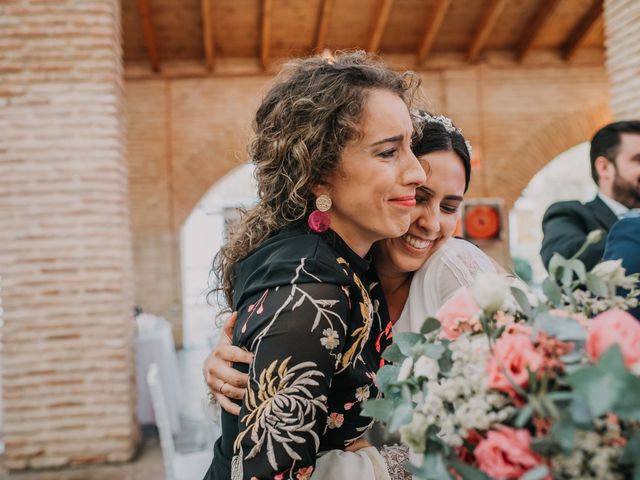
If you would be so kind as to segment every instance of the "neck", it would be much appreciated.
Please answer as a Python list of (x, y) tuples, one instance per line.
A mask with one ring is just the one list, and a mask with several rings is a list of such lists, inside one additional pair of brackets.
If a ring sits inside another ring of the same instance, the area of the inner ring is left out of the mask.
[(398, 320), (408, 298), (413, 272), (400, 272), (390, 267), (389, 262), (374, 250), (374, 259), (379, 280), (387, 303), (390, 319), (393, 324)]
[(349, 247), (354, 252), (359, 256), (364, 258), (371, 248), (375, 240), (366, 239), (354, 234), (339, 224), (334, 224), (337, 222), (332, 222), (331, 229), (342, 238), (342, 239)]

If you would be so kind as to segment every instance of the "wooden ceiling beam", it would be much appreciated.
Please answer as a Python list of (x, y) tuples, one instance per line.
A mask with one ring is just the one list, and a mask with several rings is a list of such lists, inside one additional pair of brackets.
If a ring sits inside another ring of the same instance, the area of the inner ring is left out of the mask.
[(391, 10), (393, 4), (393, 0), (380, 0), (380, 6), (374, 23), (369, 41), (368, 48), (368, 52), (377, 52), (379, 49), (380, 43), (388, 22)]
[(137, 0), (138, 10), (141, 18), (145, 45), (152, 70), (156, 73), (160, 71), (160, 64), (157, 40), (153, 23), (151, 10), (149, 0)]
[(213, 19), (211, 11), (212, 9), (212, 0), (201, 0), (202, 19), (203, 29), (203, 41), (205, 56), (205, 63), (208, 70), (212, 71), (214, 67), (215, 53), (215, 46), (213, 24)]
[(326, 44), (331, 17), (333, 9), (334, 0), (322, 0), (315, 38), (315, 52), (319, 53), (323, 51), (326, 45)]
[(261, 25), (260, 59), (260, 63), (263, 69), (267, 69), (268, 67), (270, 55), (271, 37), (272, 11), (272, 0), (262, 0)]
[(442, 24), (451, 1), (452, 0), (438, 0), (429, 17), (417, 54), (417, 64), (420, 65), (425, 61), (432, 47), (438, 32)]
[(603, 13), (603, 0), (595, 0), (587, 11), (578, 22), (566, 39), (561, 48), (562, 57), (567, 61), (571, 60), (597, 20)]
[(483, 15), (478, 29), (467, 51), (467, 62), (474, 62), (478, 57), (487, 41), (492, 30), (495, 24), (506, 4), (508, 0), (491, 0)]
[(561, 0), (541, 0), (539, 4), (536, 12), (531, 22), (524, 31), (517, 43), (516, 48), (516, 58), (520, 63), (531, 49), (538, 35), (544, 26), (546, 22), (555, 10), (560, 1)]

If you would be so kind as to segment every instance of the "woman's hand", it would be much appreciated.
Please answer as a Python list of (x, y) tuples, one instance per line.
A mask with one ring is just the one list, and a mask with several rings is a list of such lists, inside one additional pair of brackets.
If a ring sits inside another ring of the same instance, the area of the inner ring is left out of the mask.
[(362, 438), (359, 438), (347, 446), (344, 450), (348, 452), (355, 452), (361, 449), (366, 448), (372, 446), (368, 441)]
[(238, 347), (232, 345), (231, 339), (237, 318), (237, 312), (234, 312), (224, 325), (217, 345), (208, 356), (203, 365), (203, 373), (205, 381), (217, 401), (224, 410), (233, 415), (239, 415), (240, 407), (229, 399), (242, 399), (248, 380), (248, 376), (238, 371), (231, 366), (234, 362), (250, 364), (253, 358), (252, 354)]

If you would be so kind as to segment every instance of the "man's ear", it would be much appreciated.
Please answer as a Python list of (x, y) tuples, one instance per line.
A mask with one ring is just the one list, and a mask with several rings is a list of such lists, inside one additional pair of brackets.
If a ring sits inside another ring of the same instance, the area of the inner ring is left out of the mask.
[(609, 179), (613, 178), (615, 171), (615, 167), (614, 163), (604, 156), (600, 156), (596, 158), (594, 164), (595, 168), (598, 175), (599, 179)]

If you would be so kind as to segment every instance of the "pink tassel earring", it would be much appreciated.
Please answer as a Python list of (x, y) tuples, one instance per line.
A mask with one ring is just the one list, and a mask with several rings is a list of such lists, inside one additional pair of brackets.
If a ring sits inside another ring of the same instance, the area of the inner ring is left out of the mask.
[(308, 217), (308, 226), (313, 232), (320, 233), (324, 232), (329, 228), (331, 223), (329, 214), (326, 212), (331, 208), (332, 204), (331, 198), (327, 195), (323, 194), (317, 197), (315, 202), (316, 208)]

